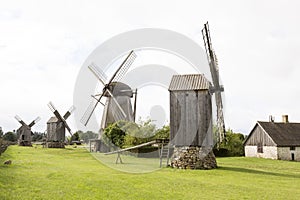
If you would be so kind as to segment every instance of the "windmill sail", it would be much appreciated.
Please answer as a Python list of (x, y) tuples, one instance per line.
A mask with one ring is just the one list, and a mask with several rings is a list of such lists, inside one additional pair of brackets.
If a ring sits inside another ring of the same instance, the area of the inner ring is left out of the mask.
[(40, 116), (39, 118), (38, 116), (36, 119), (31, 122), (28, 126), (31, 127), (37, 123), (37, 122), (41, 120)]
[(221, 94), (224, 90), (223, 86), (220, 85), (219, 80), (219, 71), (217, 59), (214, 51), (213, 50), (210, 35), (208, 22), (204, 24), (204, 28), (202, 31), (205, 48), (210, 69), (212, 77), (213, 85), (213, 86), (210, 91), (215, 93), (215, 97), (217, 109), (217, 128), (218, 137), (217, 139), (219, 144), (225, 137), (225, 127), (223, 111), (223, 106)]
[(17, 115), (16, 114), (15, 118), (17, 121), (23, 125), (28, 125)]
[(107, 77), (105, 73), (98, 67), (94, 64), (93, 63), (89, 66), (88, 67), (97, 78), (104, 86), (102, 93), (99, 98), (95, 100), (93, 99), (80, 121), (86, 126), (90, 119), (99, 102), (100, 102), (103, 96), (109, 94), (110, 98), (112, 98), (115, 106), (113, 108), (113, 112), (116, 119), (116, 121), (118, 121), (122, 119), (126, 119), (127, 116), (117, 100), (116, 99), (113, 94), (113, 91), (110, 91), (110, 86), (112, 83), (122, 79), (122, 78), (134, 61), (137, 56), (133, 50), (132, 50), (113, 75), (107, 83)]
[[(73, 134), (71, 130), (64, 117), (63, 118), (55, 107), (51, 101), (50, 103), (49, 101), (48, 106), (50, 109), (54, 114), (59, 121), (61, 121), (72, 137)], [(68, 115), (68, 116), (72, 113), (69, 111), (72, 111), (76, 108), (75, 107), (71, 107), (68, 112), (64, 115)], [(69, 115), (68, 113), (69, 112)]]

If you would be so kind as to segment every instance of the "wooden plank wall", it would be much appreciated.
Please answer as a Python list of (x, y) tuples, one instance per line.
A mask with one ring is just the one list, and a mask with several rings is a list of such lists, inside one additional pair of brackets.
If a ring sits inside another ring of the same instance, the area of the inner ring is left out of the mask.
[(175, 146), (203, 146), (203, 144), (207, 145), (211, 145), (212, 141), (212, 135), (207, 136), (207, 132), (211, 125), (211, 114), (212, 110), (211, 103), (211, 96), (206, 89), (205, 91), (170, 91), (170, 138)]
[(257, 124), (249, 138), (245, 144), (245, 145), (256, 146), (261, 143), (264, 146), (276, 146), (276, 145), (273, 141), (268, 134), (266, 134), (264, 130)]

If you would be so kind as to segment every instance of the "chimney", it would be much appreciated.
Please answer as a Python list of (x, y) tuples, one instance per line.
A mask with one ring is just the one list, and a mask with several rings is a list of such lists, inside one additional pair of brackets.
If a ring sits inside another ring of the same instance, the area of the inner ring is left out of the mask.
[(269, 116), (269, 122), (274, 122), (274, 116), (270, 115)]
[(288, 123), (289, 122), (288, 119), (288, 115), (282, 115), (282, 122), (284, 123)]

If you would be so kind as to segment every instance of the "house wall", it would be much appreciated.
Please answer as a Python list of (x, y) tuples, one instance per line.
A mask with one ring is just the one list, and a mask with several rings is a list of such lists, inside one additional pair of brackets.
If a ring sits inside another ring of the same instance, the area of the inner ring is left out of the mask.
[(245, 156), (248, 157), (257, 157), (262, 158), (277, 159), (278, 157), (277, 147), (275, 146), (263, 146), (263, 153), (258, 153), (257, 150), (257, 146), (252, 145), (249, 145), (245, 146)]
[(294, 153), (294, 160), (296, 161), (300, 161), (300, 147), (295, 147), (295, 150), (290, 150), (290, 147), (278, 147), (278, 159), (281, 160), (292, 160), (292, 153)]
[(213, 144), (212, 134), (208, 134), (212, 131), (211, 115), (212, 109), (211, 96), (207, 90), (203, 90), (199, 91), (190, 90), (188, 91), (170, 91), (170, 139), (172, 143), (176, 146), (212, 146)]

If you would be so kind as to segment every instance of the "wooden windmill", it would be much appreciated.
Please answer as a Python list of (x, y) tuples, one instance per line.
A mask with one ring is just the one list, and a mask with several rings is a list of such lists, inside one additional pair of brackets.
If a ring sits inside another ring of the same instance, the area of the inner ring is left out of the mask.
[(69, 126), (66, 121), (73, 111), (74, 111), (75, 107), (73, 105), (62, 117), (56, 108), (54, 106), (52, 102), (48, 102), (48, 106), (55, 116), (53, 116), (48, 120), (47, 125), (47, 139), (46, 146), (49, 148), (64, 148), (65, 140), (65, 130), (66, 128), (72, 137), (72, 132)]
[[(104, 106), (100, 130), (100, 138), (102, 132), (107, 126), (107, 125), (121, 120), (130, 121), (134, 121), (136, 113), (136, 104), (137, 90), (133, 90), (127, 85), (119, 81), (125, 74), (135, 59), (137, 55), (132, 50), (126, 58), (118, 68), (110, 79), (108, 79), (104, 72), (98, 67), (93, 63), (88, 66), (89, 69), (103, 85), (102, 94), (92, 95), (93, 99), (83, 116), (81, 121), (85, 126), (88, 123), (95, 109), (99, 103)], [(102, 97), (106, 97), (106, 101), (105, 104), (101, 102)], [(134, 108), (132, 108), (131, 100), (134, 96)]]
[(204, 29), (202, 30), (212, 79), (212, 83), (207, 80), (203, 74), (177, 75), (173, 76), (169, 87), (170, 95), (170, 140), (174, 148), (171, 165), (178, 168), (207, 169), (216, 168), (217, 164), (212, 150), (214, 145), (212, 102), (214, 96), (217, 110), (217, 125), (218, 141), (222, 140), (225, 135), (225, 131), (221, 93), (224, 89), (219, 83), (219, 71), (217, 66), (216, 57), (212, 49), (208, 26), (206, 23)]
[(32, 134), (31, 128), (42, 118), (38, 117), (34, 120), (28, 125), (17, 115), (16, 114), (15, 119), (22, 125), (18, 130), (17, 128), (18, 145), (23, 146), (32, 146), (31, 144), (32, 138), (33, 132)]

